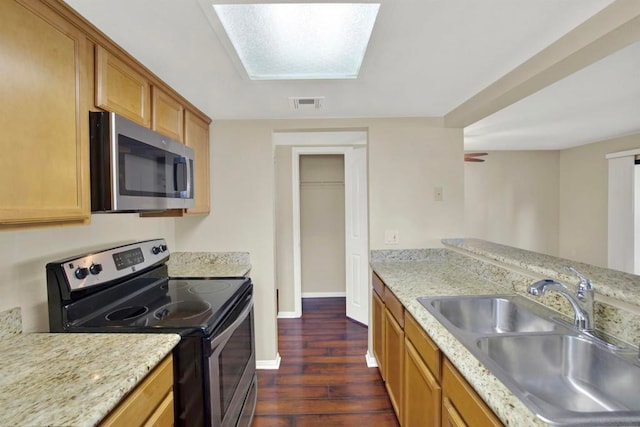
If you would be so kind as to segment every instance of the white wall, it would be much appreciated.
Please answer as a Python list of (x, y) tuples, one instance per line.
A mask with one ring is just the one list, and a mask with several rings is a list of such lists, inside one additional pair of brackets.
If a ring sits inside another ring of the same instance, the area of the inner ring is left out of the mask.
[(175, 247), (174, 228), (174, 219), (156, 218), (139, 218), (137, 214), (92, 214), (91, 224), (86, 226), (71, 226), (28, 230), (0, 232), (0, 311), (18, 306), (22, 307), (23, 327), (24, 332), (44, 332), (49, 331), (45, 267), (46, 263), (94, 249), (113, 246), (119, 243), (162, 237), (166, 239), (170, 248)]
[(478, 238), (556, 256), (558, 255), (559, 240), (558, 233), (559, 193), (559, 151), (494, 151), (481, 158), (486, 162), (465, 162), (465, 236)]

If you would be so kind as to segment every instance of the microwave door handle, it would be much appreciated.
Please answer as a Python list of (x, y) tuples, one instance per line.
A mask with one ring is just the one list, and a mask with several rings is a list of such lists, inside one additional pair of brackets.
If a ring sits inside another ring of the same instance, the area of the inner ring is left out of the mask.
[(186, 157), (179, 157), (174, 160), (173, 170), (174, 180), (174, 191), (182, 193), (186, 190), (188, 190), (189, 183), (188, 172), (188, 162)]
[(188, 199), (192, 193), (192, 176), (193, 178), (192, 169), (192, 163), (189, 158), (185, 157), (185, 161), (186, 165), (185, 171), (186, 177), (185, 175), (186, 185), (186, 196)]

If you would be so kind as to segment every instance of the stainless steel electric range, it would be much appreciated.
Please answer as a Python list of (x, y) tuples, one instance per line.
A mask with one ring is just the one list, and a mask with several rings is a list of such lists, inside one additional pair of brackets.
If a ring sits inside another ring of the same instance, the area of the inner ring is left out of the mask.
[(50, 331), (58, 332), (178, 333), (182, 338), (174, 350), (174, 386), (175, 422), (177, 426), (208, 426), (212, 427), (249, 426), (255, 409), (257, 390), (255, 367), (255, 346), (253, 308), (253, 286), (249, 278), (223, 278), (209, 279), (169, 277), (166, 262), (169, 258), (169, 250), (164, 239), (154, 239), (91, 252), (46, 264)]

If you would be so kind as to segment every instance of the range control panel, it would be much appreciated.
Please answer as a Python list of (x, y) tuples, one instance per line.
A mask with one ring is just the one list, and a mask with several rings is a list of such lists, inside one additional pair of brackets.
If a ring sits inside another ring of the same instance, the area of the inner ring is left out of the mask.
[(154, 265), (164, 262), (169, 258), (169, 252), (165, 239), (155, 239), (125, 245), (60, 261), (60, 265), (65, 275), (71, 291), (102, 284), (115, 280), (123, 279), (130, 275)]

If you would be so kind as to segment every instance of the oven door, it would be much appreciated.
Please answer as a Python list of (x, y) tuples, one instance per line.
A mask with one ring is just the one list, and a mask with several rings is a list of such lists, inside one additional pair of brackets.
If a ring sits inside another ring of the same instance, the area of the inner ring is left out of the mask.
[(255, 347), (253, 309), (253, 294), (249, 293), (245, 298), (233, 311), (223, 327), (223, 331), (210, 339), (210, 355), (206, 364), (208, 375), (207, 394), (210, 404), (210, 418), (212, 427), (249, 426), (255, 409), (255, 378), (256, 374), (255, 361)]

